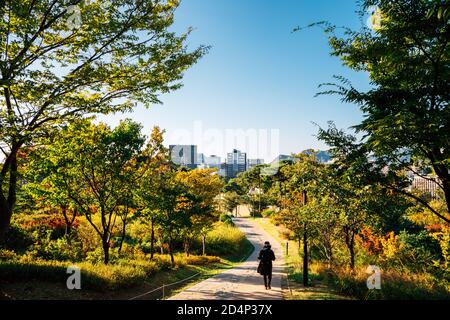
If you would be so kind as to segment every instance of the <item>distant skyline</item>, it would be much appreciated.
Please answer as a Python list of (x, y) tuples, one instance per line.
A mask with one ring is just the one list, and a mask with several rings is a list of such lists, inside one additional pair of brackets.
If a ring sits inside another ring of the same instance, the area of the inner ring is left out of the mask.
[[(176, 144), (197, 144), (199, 152), (206, 155), (215, 154), (225, 159), (230, 148), (245, 149), (239, 143), (219, 146), (216, 140), (203, 136), (199, 141), (195, 141), (195, 127), (200, 123), (204, 131), (222, 132), (226, 137), (226, 130), (236, 132), (253, 129), (257, 132), (278, 132), (278, 146), (272, 154), (258, 154), (258, 148), (248, 152), (248, 158), (263, 158), (267, 162), (273, 161), (273, 154), (291, 154), (310, 148), (325, 150), (326, 146), (316, 138), (317, 128), (313, 123), (326, 128), (327, 121), (333, 120), (339, 128), (346, 129), (362, 121), (362, 115), (357, 106), (343, 104), (338, 96), (313, 96), (320, 91), (318, 84), (333, 81), (333, 75), (341, 75), (351, 80), (355, 88), (369, 88), (368, 74), (352, 72), (343, 66), (337, 57), (331, 57), (326, 37), (319, 27), (291, 33), (296, 26), (305, 26), (313, 22), (327, 20), (334, 24), (359, 29), (364, 23), (356, 13), (357, 7), (356, 1), (346, 0), (284, 0), (280, 1), (270, 0), (184, 0), (176, 12), (173, 31), (184, 32), (190, 27), (195, 28), (189, 39), (189, 45), (193, 48), (199, 44), (212, 45), (210, 52), (187, 72), (183, 80), (184, 87), (177, 91), (160, 97), (164, 105), (155, 105), (150, 110), (139, 106), (131, 113), (100, 116), (100, 120), (114, 126), (122, 119), (131, 118), (143, 124), (147, 136), (155, 124), (166, 130), (165, 145)], [(183, 133), (190, 133), (181, 139)]]

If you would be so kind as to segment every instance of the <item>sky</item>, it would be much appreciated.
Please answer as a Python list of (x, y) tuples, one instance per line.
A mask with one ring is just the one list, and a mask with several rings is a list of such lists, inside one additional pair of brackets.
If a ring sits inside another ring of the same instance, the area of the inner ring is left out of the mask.
[(99, 119), (115, 127), (122, 118), (131, 118), (143, 124), (145, 133), (149, 134), (152, 127), (157, 125), (166, 130), (165, 144), (197, 144), (199, 152), (224, 156), (234, 148), (248, 152), (248, 158), (264, 158), (266, 162), (271, 162), (276, 155), (296, 153), (309, 148), (327, 150), (326, 146), (316, 138), (317, 126), (326, 127), (329, 120), (335, 121), (337, 127), (345, 129), (362, 121), (362, 114), (356, 105), (342, 104), (339, 96), (314, 96), (320, 91), (319, 84), (333, 81), (333, 75), (342, 75), (349, 79), (356, 88), (369, 88), (368, 76), (363, 73), (356, 73), (343, 66), (338, 57), (331, 57), (327, 39), (321, 28), (311, 28), (292, 33), (295, 27), (326, 20), (334, 24), (359, 29), (365, 22), (356, 13), (357, 5), (355, 0), (183, 0), (175, 15), (174, 32), (185, 32), (189, 26), (195, 28), (188, 40), (189, 47), (193, 48), (201, 44), (212, 46), (210, 52), (185, 73), (181, 90), (160, 96), (162, 104), (146, 109), (140, 106), (131, 113), (105, 116)]

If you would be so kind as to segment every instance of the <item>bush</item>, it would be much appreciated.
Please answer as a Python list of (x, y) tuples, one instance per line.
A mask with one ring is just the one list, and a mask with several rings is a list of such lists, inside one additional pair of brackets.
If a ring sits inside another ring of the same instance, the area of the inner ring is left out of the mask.
[(2, 248), (17, 251), (22, 251), (26, 250), (29, 246), (33, 244), (33, 238), (29, 236), (29, 234), (23, 228), (16, 224), (12, 224), (9, 228), (6, 234), (4, 240), (0, 244), (0, 248)]
[[(131, 260), (123, 263), (113, 265), (95, 264), (88, 262), (77, 263), (76, 266), (81, 269), (81, 282), (82, 288), (100, 290), (124, 288), (139, 284), (160, 269), (156, 262), (136, 260), (136, 261)], [(66, 283), (67, 277), (67, 268), (72, 264), (67, 262), (38, 260), (25, 256), (20, 259), (12, 261), (4, 261), (0, 260), (0, 279), (6, 280), (23, 279), (21, 280), (35, 279), (47, 281)]]
[(236, 228), (225, 223), (216, 224), (215, 228), (207, 234), (206, 241), (206, 250), (209, 254), (217, 256), (224, 255), (232, 255), (240, 253), (241, 249), (245, 246), (246, 238), (243, 232)]
[(213, 263), (218, 263), (221, 261), (220, 258), (219, 258), (215, 256), (188, 256), (190, 257), (186, 257), (185, 260), (188, 265), (198, 265), (202, 266), (207, 265)]
[[(0, 250), (0, 280), (29, 280), (33, 279), (45, 281), (58, 282), (65, 284), (68, 276), (67, 271), (68, 267), (74, 265), (81, 269), (81, 284), (83, 289), (104, 290), (113, 290), (121, 288), (125, 288), (140, 284), (159, 271), (171, 269), (170, 256), (156, 254), (153, 260), (150, 260), (149, 256), (143, 255), (135, 259), (115, 256), (115, 262), (107, 265), (88, 261), (77, 263), (58, 261), (50, 261), (37, 258), (30, 254), (19, 256), (13, 252), (8, 250)], [(204, 265), (221, 262), (220, 258), (211, 256), (191, 256), (187, 257), (181, 253), (176, 253), (175, 258), (176, 266), (181, 268), (187, 265)], [(100, 252), (91, 252), (91, 260), (93, 256), (101, 257)]]
[(262, 216), (266, 218), (269, 217), (270, 217), (275, 213), (273, 209), (266, 209), (262, 211), (261, 214)]
[(232, 226), (234, 226), (234, 224), (232, 220), (232, 217), (230, 215), (226, 214), (221, 214), (220, 217), (220, 221), (224, 223), (225, 224)]
[(0, 260), (9, 261), (15, 260), (17, 257), (16, 253), (13, 251), (4, 249), (0, 249)]
[[(17, 224), (18, 224), (29, 233), (36, 231), (44, 232), (50, 229), (52, 239), (57, 239), (64, 236), (66, 231), (66, 223), (62, 215), (58, 214), (39, 213), (37, 214), (29, 214), (31, 215), (24, 214), (18, 215), (15, 220)], [(79, 225), (77, 219), (72, 226), (73, 230), (77, 229)]]
[(398, 237), (401, 244), (401, 249), (396, 258), (406, 269), (413, 271), (425, 272), (429, 269), (430, 261), (435, 260), (440, 258), (439, 242), (434, 239), (425, 231), (413, 234), (402, 231)]
[(47, 230), (45, 235), (39, 235), (39, 231), (35, 231), (36, 234), (35, 237), (37, 241), (30, 249), (30, 253), (37, 257), (42, 258), (46, 260), (69, 261), (79, 261), (82, 259), (83, 255), (81, 248), (81, 243), (75, 238), (77, 237), (70, 238), (67, 236), (52, 241), (52, 230)]
[(439, 282), (429, 274), (417, 274), (406, 272), (400, 272), (393, 270), (382, 271), (381, 278), (381, 290), (369, 290), (367, 287), (367, 281), (368, 275), (365, 268), (358, 268), (353, 272), (344, 268), (335, 268), (331, 270), (322, 267), (317, 269), (320, 277), (342, 294), (365, 300), (379, 299), (394, 300), (402, 299), (403, 300), (421, 300), (450, 299), (450, 283)]

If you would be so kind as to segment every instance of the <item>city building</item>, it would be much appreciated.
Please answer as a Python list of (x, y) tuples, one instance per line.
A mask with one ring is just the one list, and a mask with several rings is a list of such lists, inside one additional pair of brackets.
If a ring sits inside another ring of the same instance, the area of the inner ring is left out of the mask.
[(198, 167), (198, 162), (197, 145), (170, 145), (169, 148), (172, 162), (178, 165), (183, 166), (190, 169), (194, 169)]
[(407, 171), (406, 174), (410, 182), (410, 186), (407, 188), (410, 192), (415, 190), (430, 195), (432, 199), (437, 199), (440, 188), (441, 181), (438, 176), (434, 175), (424, 172), (420, 172), (420, 169), (413, 167), (412, 170)]
[(249, 170), (259, 165), (265, 164), (264, 163), (264, 159), (248, 159), (247, 164), (247, 170)]
[(203, 153), (199, 153), (198, 155), (197, 153), (197, 163), (198, 165), (202, 164), (206, 164), (205, 160), (206, 158), (206, 157)]
[(210, 168), (220, 168), (221, 163), (221, 157), (214, 155), (210, 155), (212, 156), (206, 157), (204, 159), (204, 163)]
[(219, 166), (219, 175), (223, 177), (226, 177), (227, 175), (227, 164), (225, 163), (221, 163)]
[(247, 170), (247, 154), (236, 149), (234, 149), (233, 152), (227, 154), (227, 158), (226, 163), (227, 167), (226, 171), (226, 177), (229, 178), (235, 178), (239, 173), (244, 172)]
[(291, 161), (295, 161), (295, 160), (292, 156), (288, 155), (280, 155), (276, 157), (271, 163), (272, 164), (277, 164), (278, 162), (287, 160)]

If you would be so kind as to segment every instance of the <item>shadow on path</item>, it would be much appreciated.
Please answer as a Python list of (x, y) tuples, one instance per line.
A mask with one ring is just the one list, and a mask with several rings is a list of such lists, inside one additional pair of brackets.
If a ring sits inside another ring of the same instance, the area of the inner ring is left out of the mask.
[[(234, 218), (233, 220), (236, 226), (242, 230), (255, 249), (248, 259), (241, 264), (233, 268), (201, 282), (170, 298), (172, 300), (277, 300), (282, 299), (282, 289), (281, 285), (282, 281), (283, 271), (284, 254), (281, 245), (272, 236), (251, 220), (243, 218)], [(265, 241), (270, 241), (273, 251), (275, 252), (276, 260), (273, 265), (273, 269), (272, 290), (266, 290), (264, 286), (263, 279), (256, 271), (258, 263), (257, 257)]]

